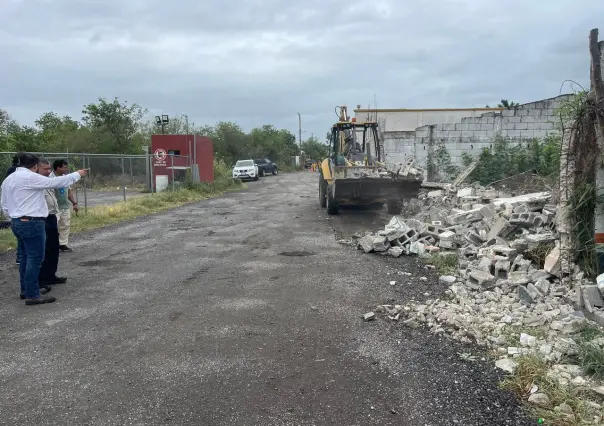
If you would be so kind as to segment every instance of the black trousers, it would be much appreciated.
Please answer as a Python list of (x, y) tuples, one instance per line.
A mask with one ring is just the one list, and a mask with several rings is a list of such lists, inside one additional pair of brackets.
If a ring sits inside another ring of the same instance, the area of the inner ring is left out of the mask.
[(39, 281), (50, 281), (55, 279), (58, 266), (59, 256), (59, 237), (57, 215), (49, 214), (45, 222), (46, 235), (45, 256), (40, 270)]

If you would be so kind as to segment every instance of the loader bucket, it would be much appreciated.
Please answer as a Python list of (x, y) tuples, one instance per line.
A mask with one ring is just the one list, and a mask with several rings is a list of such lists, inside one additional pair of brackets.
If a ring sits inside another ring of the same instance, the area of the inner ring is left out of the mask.
[(352, 200), (375, 201), (393, 199), (404, 200), (402, 199), (416, 198), (421, 187), (422, 182), (396, 180), (384, 178), (362, 178), (360, 179), (337, 179), (335, 183), (335, 198), (338, 200)]

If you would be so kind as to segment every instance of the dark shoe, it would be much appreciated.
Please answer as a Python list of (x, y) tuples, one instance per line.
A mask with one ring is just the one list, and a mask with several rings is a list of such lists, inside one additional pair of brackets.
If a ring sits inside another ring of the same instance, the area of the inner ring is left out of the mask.
[(52, 303), (56, 301), (56, 298), (52, 296), (40, 296), (39, 298), (25, 299), (25, 304), (28, 305), (36, 305), (41, 304)]
[(55, 277), (55, 278), (48, 280), (41, 280), (40, 282), (40, 286), (54, 285), (66, 283), (67, 279), (68, 278), (62, 277)]
[(59, 246), (59, 249), (63, 252), (72, 252), (72, 249), (70, 248), (66, 245), (63, 245)]
[(20, 265), (20, 261), (18, 260), (16, 260), (15, 263), (16, 265)]
[[(40, 294), (43, 295), (44, 295), (51, 291), (51, 287), (47, 286), (42, 286), (41, 284), (40, 289)], [(25, 299), (25, 295), (21, 294), (20, 295), (20, 299), (23, 300)]]

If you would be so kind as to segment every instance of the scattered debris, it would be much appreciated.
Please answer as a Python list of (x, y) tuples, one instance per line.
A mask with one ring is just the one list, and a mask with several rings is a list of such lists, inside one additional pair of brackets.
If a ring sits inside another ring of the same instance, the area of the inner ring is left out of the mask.
[(363, 315), (364, 322), (365, 321), (370, 321), (374, 319), (375, 319), (375, 314), (374, 312), (370, 312)]
[[(459, 188), (444, 185), (437, 190), (425, 191), (420, 197), (421, 208), (408, 209), (416, 212), (408, 217), (394, 215), (382, 231), (365, 235), (357, 241), (357, 248), (366, 252), (392, 256), (413, 255), (434, 259), (435, 269), (448, 268), (439, 278), (439, 283), (449, 285), (444, 298), (430, 298), (428, 292), (424, 301), (412, 301), (405, 305), (380, 305), (375, 312), (412, 327), (424, 324), (434, 334), (446, 334), (460, 341), (486, 346), (497, 356), (496, 367), (511, 374), (517, 371), (520, 357), (536, 357), (548, 365), (547, 375), (559, 383), (604, 393), (604, 386), (576, 365), (566, 364), (578, 356), (581, 350), (576, 333), (592, 321), (604, 327), (604, 273), (595, 283), (585, 279), (583, 273), (575, 269), (571, 280), (578, 285), (570, 290), (563, 283), (560, 259), (561, 255), (560, 238), (556, 228), (556, 205), (550, 203), (550, 193), (543, 192), (514, 196), (490, 189), (477, 187)], [(528, 401), (539, 407), (553, 408), (548, 395), (534, 386)], [(593, 342), (597, 351), (604, 351), (604, 337)], [(561, 404), (554, 409), (563, 413), (568, 408)]]

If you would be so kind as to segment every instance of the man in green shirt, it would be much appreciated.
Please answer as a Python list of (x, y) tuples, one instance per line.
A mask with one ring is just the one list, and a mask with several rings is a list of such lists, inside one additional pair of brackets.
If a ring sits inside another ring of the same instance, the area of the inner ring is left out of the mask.
[[(68, 245), (70, 229), (71, 212), (72, 206), (74, 211), (78, 212), (78, 205), (71, 187), (65, 187), (63, 188), (55, 189), (55, 193), (59, 208), (58, 218), (59, 238), (59, 247), (62, 252), (71, 252), (72, 250)], [(61, 159), (53, 162), (53, 171), (50, 177), (61, 176), (68, 174), (69, 172), (68, 161)]]

